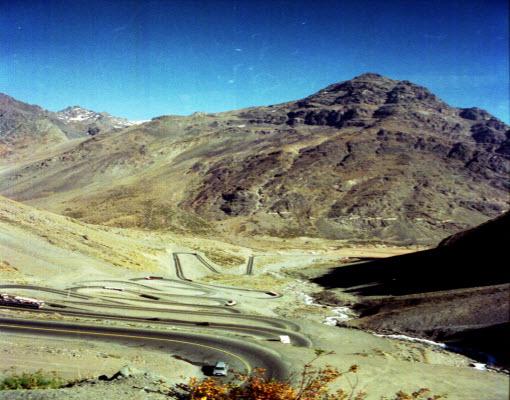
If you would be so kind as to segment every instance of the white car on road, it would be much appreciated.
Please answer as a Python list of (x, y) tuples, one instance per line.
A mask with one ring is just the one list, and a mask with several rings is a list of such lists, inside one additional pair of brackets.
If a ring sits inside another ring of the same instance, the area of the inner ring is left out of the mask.
[(228, 364), (222, 361), (218, 361), (214, 367), (212, 375), (215, 376), (226, 376), (228, 372)]

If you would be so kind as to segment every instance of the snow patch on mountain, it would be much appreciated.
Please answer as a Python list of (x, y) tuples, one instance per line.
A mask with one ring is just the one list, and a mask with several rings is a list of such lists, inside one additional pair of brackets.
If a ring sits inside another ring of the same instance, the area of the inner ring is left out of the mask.
[(62, 121), (68, 123), (82, 123), (89, 124), (97, 122), (102, 122), (110, 125), (116, 129), (120, 129), (143, 123), (148, 121), (130, 121), (124, 118), (116, 117), (104, 112), (101, 113), (86, 109), (79, 106), (71, 106), (73, 107), (68, 107), (56, 113), (57, 118)]
[(78, 106), (72, 106), (74, 107), (69, 107), (56, 113), (57, 114), (57, 118), (66, 122), (78, 122), (76, 121), (83, 122), (83, 121), (92, 122), (98, 120), (101, 116), (101, 114), (90, 110), (88, 110)]

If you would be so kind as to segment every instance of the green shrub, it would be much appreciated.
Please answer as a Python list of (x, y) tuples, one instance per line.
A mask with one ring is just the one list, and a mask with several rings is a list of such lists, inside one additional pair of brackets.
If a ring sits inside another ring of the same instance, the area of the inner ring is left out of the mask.
[(29, 373), (25, 372), (20, 375), (18, 374), (14, 374), (4, 377), (0, 382), (0, 390), (34, 389), (54, 389), (62, 387), (65, 382), (60, 378), (56, 376), (54, 372), (48, 375), (44, 375), (41, 370), (33, 373)]

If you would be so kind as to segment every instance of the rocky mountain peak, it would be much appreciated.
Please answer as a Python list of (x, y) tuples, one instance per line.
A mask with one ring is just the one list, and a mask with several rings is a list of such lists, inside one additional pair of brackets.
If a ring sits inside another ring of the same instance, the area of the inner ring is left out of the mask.
[(387, 104), (416, 105), (416, 107), (425, 106), (441, 107), (446, 105), (427, 89), (423, 87), (406, 80), (398, 81), (387, 78), (378, 74), (370, 73), (366, 73), (347, 81), (333, 84), (305, 99), (306, 102), (312, 103), (316, 103), (328, 106), (341, 105), (374, 105), (380, 106)]
[(386, 95), (394, 85), (395, 81), (377, 74), (367, 73), (354, 78), (354, 79), (330, 85), (316, 93), (303, 100), (307, 103), (315, 103), (327, 106), (354, 104), (384, 104), (386, 99)]
[[(55, 114), (57, 119), (68, 124), (84, 124), (89, 127), (92, 126), (94, 134), (99, 133), (97, 132), (113, 129), (121, 129), (144, 122), (145, 121), (130, 121), (127, 119), (113, 116), (105, 112), (98, 112), (87, 109), (78, 105), (70, 106), (56, 113)], [(90, 130), (88, 132), (90, 135)]]
[[(69, 208), (92, 221), (117, 221), (123, 226), (159, 228), (182, 227), (198, 232), (218, 230), (235, 234), (266, 234), (284, 237), (317, 236), (331, 239), (380, 240), (398, 243), (432, 243), (457, 230), (496, 216), (508, 209), (508, 175), (510, 171), (510, 132), (508, 126), (479, 108), (461, 109), (448, 106), (426, 89), (409, 81), (395, 80), (369, 73), (332, 85), (304, 99), (265, 107), (257, 107), (206, 116), (163, 117), (145, 126), (109, 135), (116, 125), (105, 115), (74, 106), (62, 111), (71, 119), (87, 114), (102, 116), (89, 124), (86, 120), (67, 123), (49, 112), (45, 120), (39, 117), (23, 122), (23, 118), (12, 119), (12, 130), (1, 126), (5, 140), (0, 142), (0, 153), (32, 160), (33, 150), (72, 138), (80, 138), (101, 134), (101, 140), (86, 140), (47, 159), (43, 165), (39, 161), (23, 165), (22, 169), (9, 169), (0, 176), (0, 191), (21, 198), (36, 198), (61, 210)], [(147, 212), (147, 198), (154, 199), (155, 211)], [(50, 121), (54, 126), (40, 128), (44, 121)], [(89, 207), (92, 200), (106, 207)], [(83, 195), (66, 194), (83, 189)], [(130, 180), (127, 187), (119, 184)]]
[(353, 81), (358, 80), (370, 80), (374, 81), (379, 80), (390, 80), (390, 79), (385, 77), (380, 74), (371, 72), (367, 72), (355, 77), (352, 79)]
[(90, 122), (98, 120), (101, 116), (101, 114), (81, 107), (77, 105), (73, 106), (70, 106), (56, 113), (57, 119), (63, 120), (67, 122), (78, 122), (86, 121)]
[(445, 125), (447, 132), (454, 128), (447, 119), (458, 111), (450, 107), (424, 87), (405, 80), (394, 80), (375, 73), (366, 73), (349, 80), (333, 84), (301, 100), (265, 109), (251, 110), (243, 114), (251, 122), (277, 124), (285, 124), (293, 126), (302, 124), (309, 125), (324, 125), (340, 128), (348, 126), (366, 127), (374, 125), (384, 119), (392, 117), (407, 121), (415, 125), (433, 125), (432, 129)]
[(130, 121), (126, 119), (115, 117), (107, 113), (101, 113), (86, 109), (78, 105), (68, 107), (58, 112), (52, 112), (35, 105), (31, 105), (15, 99), (0, 92), (0, 155), (5, 159), (11, 158), (16, 159), (33, 155), (34, 149), (43, 151), (47, 147), (76, 138), (80, 138), (122, 129), (145, 121)]

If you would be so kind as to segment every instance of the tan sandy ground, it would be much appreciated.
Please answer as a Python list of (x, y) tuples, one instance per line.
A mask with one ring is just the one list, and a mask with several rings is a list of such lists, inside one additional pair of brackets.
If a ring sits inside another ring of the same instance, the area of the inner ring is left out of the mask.
[(98, 341), (68, 339), (66, 338), (43, 338), (32, 335), (12, 334), (3, 333), (0, 337), (0, 375), (7, 375), (12, 373), (33, 372), (40, 370), (47, 372), (55, 371), (57, 375), (70, 381), (91, 378), (104, 374), (111, 376), (126, 364), (142, 370), (148, 370), (164, 376), (177, 382), (192, 376), (203, 376), (199, 368), (183, 361), (178, 360), (163, 352), (134, 346), (126, 346)]
[[(387, 256), (415, 250), (380, 246), (348, 247), (341, 243), (304, 238), (289, 240), (260, 238), (248, 243), (226, 243), (216, 239), (183, 236), (169, 233), (154, 233), (89, 225), (0, 198), (0, 281), (4, 283), (25, 281), (62, 289), (78, 281), (109, 278), (126, 279), (150, 274), (175, 275), (171, 254), (175, 251), (200, 252), (227, 274), (221, 275), (208, 274), (191, 256), (182, 260), (185, 272), (211, 283), (266, 290), (277, 290), (285, 295), (281, 298), (269, 300), (242, 292), (217, 289), (213, 295), (238, 300), (242, 312), (285, 317), (298, 322), (314, 342), (314, 347), (337, 352), (323, 360), (343, 369), (352, 364), (360, 365), (360, 387), (365, 387), (375, 399), (381, 394), (389, 395), (400, 389), (412, 390), (427, 386), (438, 394), (447, 393), (449, 399), (497, 400), (508, 398), (508, 376), (493, 372), (480, 372), (468, 366), (469, 359), (420, 345), (379, 338), (362, 331), (325, 326), (321, 322), (332, 313), (330, 309), (304, 304), (304, 294), (319, 290), (316, 286), (288, 275), (284, 271), (300, 271), (302, 267), (315, 265), (318, 269), (337, 264), (347, 257), (374, 256)], [(19, 370), (50, 369), (76, 376), (80, 375), (109, 373), (128, 363), (147, 367), (170, 377), (195, 373), (197, 368), (172, 359), (163, 353), (146, 353), (134, 348), (77, 341), (56, 341), (46, 338), (34, 340), (21, 336), (2, 335), (0, 343), (4, 371), (14, 366)], [(313, 354), (312, 350), (286, 346), (268, 341), (267, 345), (280, 350), (289, 364), (300, 365)], [(254, 276), (243, 276), (249, 255), (255, 255)], [(114, 357), (102, 357), (99, 353), (114, 354)]]
[[(306, 319), (295, 317), (294, 321), (300, 321), (304, 333), (313, 338), (314, 344), (312, 349), (299, 348), (272, 342), (266, 342), (267, 346), (281, 352), (285, 361), (292, 365), (299, 365), (314, 357), (314, 349), (334, 350), (334, 354), (325, 356), (317, 362), (317, 366), (331, 365), (343, 371), (355, 363), (361, 369), (357, 375), (359, 381), (358, 388), (365, 390), (370, 394), (369, 399), (378, 399), (383, 395), (389, 395), (401, 390), (411, 392), (423, 387), (429, 388), (436, 394), (448, 394), (448, 399), (481, 400), (502, 400), (508, 397), (508, 376), (490, 371), (478, 371), (469, 366), (470, 359), (427, 345), (390, 340), (357, 330), (326, 326), (318, 323), (328, 311), (314, 306), (297, 305), (292, 314), (297, 315), (306, 315)], [(0, 342), (0, 352), (3, 361), (1, 373), (9, 372), (14, 366), (16, 371), (56, 371), (67, 379), (75, 379), (113, 373), (126, 364), (157, 373), (172, 381), (187, 380), (183, 377), (201, 375), (196, 367), (176, 360), (163, 352), (149, 351), (145, 349), (98, 342), (63, 339), (38, 338), (22, 335), (2, 335)], [(347, 381), (340, 379), (333, 387), (349, 388)], [(144, 324), (143, 326), (153, 329), (157, 327)]]

